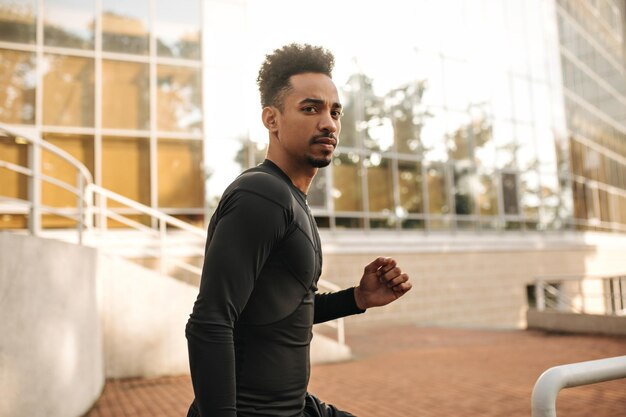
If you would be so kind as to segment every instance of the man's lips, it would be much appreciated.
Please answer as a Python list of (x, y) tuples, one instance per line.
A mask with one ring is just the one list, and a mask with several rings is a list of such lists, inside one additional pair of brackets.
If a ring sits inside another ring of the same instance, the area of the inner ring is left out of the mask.
[(337, 140), (335, 138), (329, 137), (317, 137), (312, 140), (313, 145), (314, 144), (319, 144), (331, 146), (335, 148), (337, 144)]

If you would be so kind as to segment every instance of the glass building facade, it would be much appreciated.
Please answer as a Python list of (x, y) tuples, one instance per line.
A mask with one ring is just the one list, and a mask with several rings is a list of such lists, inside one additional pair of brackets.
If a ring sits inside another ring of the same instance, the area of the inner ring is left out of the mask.
[[(321, 228), (333, 231), (349, 230), (432, 231), (446, 232), (588, 230), (626, 232), (626, 102), (624, 1), (612, 0), (491, 0), (391, 1), (386, 8), (356, 2), (324, 3), (304, 16), (280, 1), (186, 0), (173, 3), (162, 0), (39, 0), (23, 1), (0, 0), (0, 122), (32, 128), (85, 163), (99, 184), (148, 205), (197, 222), (214, 209), (223, 189), (239, 172), (260, 162), (265, 154), (266, 134), (254, 127), (260, 110), (257, 96), (249, 100), (255, 122), (247, 122), (239, 102), (244, 95), (256, 90), (253, 82), (263, 53), (291, 41), (326, 45), (336, 56), (335, 82), (340, 89), (345, 109), (339, 146), (332, 165), (320, 171), (309, 193), (309, 202)], [(302, 27), (319, 23), (326, 6), (333, 7), (333, 19), (344, 23), (341, 34), (302, 33)], [(1, 171), (0, 180), (12, 197), (23, 197), (25, 184)], [(14, 162), (27, 158), (19, 146), (0, 141), (0, 151)], [(44, 204), (70, 204), (62, 195), (44, 191)], [(0, 227), (19, 226), (21, 219), (5, 217)], [(53, 161), (44, 160), (43, 170), (58, 169)], [(281, 25), (267, 25), (267, 18), (280, 19)]]
[(591, 230), (615, 230), (626, 231), (626, 115), (625, 16), (626, 2), (614, 0), (581, 1), (559, 0), (557, 4), (557, 12), (564, 91), (564, 101), (566, 110), (570, 161), (571, 185), (574, 197), (574, 223), (578, 229)]
[[(204, 211), (203, 160), (201, 1), (123, 0), (0, 0), (0, 122), (20, 127), (39, 134), (46, 140), (70, 153), (89, 169), (96, 183), (129, 198), (191, 221), (202, 219)], [(54, 207), (75, 207), (75, 197), (50, 184), (43, 184), (42, 204)], [(59, 159), (43, 153), (41, 172), (72, 183), (74, 172)], [(22, 198), (26, 195), (26, 180), (2, 169), (0, 179), (5, 197)], [(25, 146), (0, 137), (0, 151), (4, 160), (22, 165), (27, 157)], [(25, 227), (25, 216), (4, 214), (0, 222), (0, 228)], [(67, 227), (72, 221), (48, 214), (43, 220), (43, 227)]]

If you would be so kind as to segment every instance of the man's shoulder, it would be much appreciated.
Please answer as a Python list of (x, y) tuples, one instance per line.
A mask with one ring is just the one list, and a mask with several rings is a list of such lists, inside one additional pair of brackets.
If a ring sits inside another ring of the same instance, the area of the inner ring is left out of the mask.
[(263, 198), (271, 200), (285, 207), (290, 206), (292, 202), (292, 192), (290, 187), (284, 179), (266, 170), (253, 168), (243, 172), (239, 177), (238, 176), (229, 188), (231, 192), (248, 192)]

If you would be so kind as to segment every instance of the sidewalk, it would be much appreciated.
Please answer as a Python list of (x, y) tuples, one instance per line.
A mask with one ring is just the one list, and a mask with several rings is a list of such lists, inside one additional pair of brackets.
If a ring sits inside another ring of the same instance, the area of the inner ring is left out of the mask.
[[(561, 364), (626, 355), (626, 338), (555, 334), (530, 331), (496, 331), (432, 328), (405, 326), (373, 330), (350, 329), (346, 338), (356, 358), (351, 362), (313, 366), (309, 390), (323, 400), (351, 412), (359, 417), (496, 417), (530, 417), (530, 402), (532, 389), (537, 378), (546, 369)], [(86, 417), (184, 417), (192, 397), (190, 378), (186, 376), (146, 379), (128, 379), (108, 382), (100, 399)], [(559, 417), (626, 417), (626, 379), (564, 390), (558, 395), (557, 409)]]

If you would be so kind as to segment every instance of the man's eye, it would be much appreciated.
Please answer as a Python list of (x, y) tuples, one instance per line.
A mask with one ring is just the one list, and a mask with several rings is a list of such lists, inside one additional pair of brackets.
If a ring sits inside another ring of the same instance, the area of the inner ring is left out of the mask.
[(342, 117), (343, 115), (344, 114), (340, 111), (332, 111), (331, 114), (332, 117), (336, 119), (338, 119)]
[(316, 108), (313, 106), (308, 106), (301, 109), (306, 113), (314, 113), (316, 112)]

